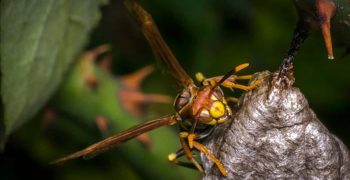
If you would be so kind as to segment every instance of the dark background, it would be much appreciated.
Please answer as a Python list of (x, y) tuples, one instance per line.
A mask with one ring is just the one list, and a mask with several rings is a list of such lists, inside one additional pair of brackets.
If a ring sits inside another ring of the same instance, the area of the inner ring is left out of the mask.
[[(292, 1), (280, 1), (268, 0), (264, 1), (226, 0), (217, 1), (211, 0), (204, 1), (190, 0), (182, 2), (171, 0), (141, 1), (145, 7), (153, 16), (163, 36), (177, 57), (180, 63), (191, 76), (200, 71), (207, 76), (222, 75), (235, 66), (246, 62), (250, 62), (250, 67), (241, 74), (248, 74), (265, 70), (273, 71), (277, 69), (288, 48), (297, 19), (297, 15)], [(84, 115), (73, 114), (63, 108), (57, 108), (59, 112), (55, 119), (55, 123), (43, 129), (42, 115), (44, 110), (35, 118), (17, 131), (9, 140), (4, 153), (0, 157), (0, 173), (3, 179), (21, 179), (30, 177), (41, 179), (153, 179), (161, 177), (174, 180), (178, 171), (182, 179), (191, 179), (201, 177), (198, 172), (171, 165), (164, 167), (157, 166), (155, 161), (132, 158), (139, 156), (126, 155), (128, 150), (122, 150), (123, 146), (89, 161), (77, 160), (66, 165), (57, 167), (48, 165), (49, 161), (86, 146), (100, 139), (101, 135), (97, 131), (96, 127), (82, 123)], [(296, 86), (300, 88), (307, 98), (311, 107), (326, 127), (340, 138), (349, 148), (350, 144), (349, 120), (350, 84), (349, 68), (350, 64), (350, 56), (344, 56), (345, 50), (340, 47), (335, 49), (335, 60), (328, 60), (320, 31), (312, 33), (300, 50), (295, 61)], [(113, 45), (109, 55), (113, 58), (112, 73), (117, 77), (133, 72), (147, 65), (156, 64), (152, 51), (148, 45), (138, 27), (123, 5), (121, 1), (112, 1), (109, 5), (102, 8), (103, 15), (100, 23), (93, 33), (86, 50), (107, 43)], [(142, 88), (143, 92), (166, 94), (174, 97), (179, 90), (172, 78), (161, 70), (162, 66), (157, 65), (157, 70), (144, 80)], [(149, 104), (142, 119), (151, 119), (174, 112), (171, 105)], [(51, 107), (61, 107), (70, 106), (57, 99), (70, 96), (60, 89), (55, 97), (47, 104)], [(175, 131), (172, 139), (164, 139), (164, 147), (168, 144), (179, 147)], [(167, 161), (166, 155), (160, 154), (157, 161)], [(156, 168), (155, 173), (144, 169), (147, 168)], [(145, 149), (136, 153), (146, 153), (149, 149)], [(177, 149), (167, 150), (165, 152), (169, 153)], [(172, 131), (169, 127), (163, 131)], [(135, 163), (131, 161), (139, 161), (142, 163)], [(63, 81), (62, 86), (67, 82)], [(165, 175), (160, 176), (156, 173)]]

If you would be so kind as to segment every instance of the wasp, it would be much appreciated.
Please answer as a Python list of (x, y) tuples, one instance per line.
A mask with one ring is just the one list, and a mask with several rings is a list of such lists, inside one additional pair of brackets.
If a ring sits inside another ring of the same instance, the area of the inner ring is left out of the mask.
[[(177, 95), (174, 104), (175, 113), (136, 126), (100, 141), (82, 150), (52, 162), (54, 164), (61, 164), (67, 161), (80, 157), (93, 157), (139, 135), (162, 126), (178, 124), (180, 143), (182, 147), (174, 153), (169, 154), (168, 159), (172, 162), (184, 166), (193, 167), (204, 173), (204, 171), (202, 167), (193, 156), (192, 151), (195, 150), (201, 152), (214, 162), (223, 175), (227, 177), (227, 171), (223, 165), (202, 143), (205, 138), (211, 135), (215, 127), (226, 122), (232, 118), (233, 112), (227, 101), (237, 101), (237, 98), (226, 98), (220, 86), (232, 89), (235, 88), (247, 91), (254, 89), (259, 83), (257, 80), (248, 86), (237, 84), (235, 80), (244, 80), (251, 79), (252, 75), (237, 76), (236, 73), (249, 65), (248, 63), (242, 64), (234, 68), (223, 76), (218, 76), (209, 78), (205, 78), (203, 74), (197, 72), (196, 78), (199, 82), (199, 87), (195, 84), (193, 79), (189, 76), (179, 63), (174, 55), (162, 37), (150, 14), (134, 0), (125, 0), (126, 7), (135, 18), (158, 60), (162, 62), (180, 86), (183, 86), (183, 90)], [(191, 162), (184, 162), (177, 160), (184, 155)]]

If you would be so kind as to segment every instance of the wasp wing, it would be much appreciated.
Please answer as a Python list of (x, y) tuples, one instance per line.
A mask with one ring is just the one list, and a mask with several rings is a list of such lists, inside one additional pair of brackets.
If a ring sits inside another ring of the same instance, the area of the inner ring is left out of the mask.
[(179, 63), (175, 56), (162, 37), (159, 31), (150, 14), (145, 10), (136, 2), (133, 0), (126, 0), (125, 3), (126, 6), (130, 12), (135, 18), (141, 28), (143, 33), (150, 45), (157, 59), (161, 61), (166, 67), (172, 76), (176, 79), (179, 84), (187, 87), (190, 84), (194, 82), (191, 78), (182, 67)]
[(174, 114), (169, 116), (165, 116), (165, 117), (150, 121), (143, 123), (144, 124), (137, 125), (127, 130), (120, 133), (107, 138), (92, 145), (80, 151), (74, 153), (65, 157), (58, 159), (50, 163), (53, 164), (62, 164), (67, 161), (70, 160), (75, 159), (79, 157), (87, 157), (91, 158), (114, 147), (139, 135), (165, 125), (171, 125), (176, 123), (176, 119)]

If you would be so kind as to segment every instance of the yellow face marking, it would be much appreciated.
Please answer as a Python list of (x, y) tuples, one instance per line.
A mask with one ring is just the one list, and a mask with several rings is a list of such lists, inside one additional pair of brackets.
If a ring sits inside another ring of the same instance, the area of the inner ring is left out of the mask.
[(207, 124), (211, 125), (215, 125), (217, 121), (214, 119)]
[(206, 117), (210, 115), (208, 110), (205, 109), (201, 111), (200, 116), (202, 117)]
[(199, 118), (204, 120), (207, 121), (209, 120), (207, 119), (211, 120), (212, 119), (211, 115), (210, 115), (208, 110), (205, 110), (201, 111), (201, 112), (198, 117)]
[(215, 101), (210, 108), (210, 112), (209, 110), (211, 117), (215, 118), (219, 118), (225, 114), (225, 107), (223, 103), (219, 101)]
[(216, 122), (219, 124), (223, 123), (227, 121), (226, 117), (225, 119), (221, 119)]
[(216, 101), (218, 100), (216, 96), (212, 95), (211, 98), (211, 100)]

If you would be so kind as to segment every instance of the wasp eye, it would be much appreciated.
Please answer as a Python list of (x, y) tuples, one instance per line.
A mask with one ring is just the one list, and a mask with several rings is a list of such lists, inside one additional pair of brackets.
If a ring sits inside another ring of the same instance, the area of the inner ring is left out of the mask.
[(212, 104), (211, 108), (210, 106), (210, 110), (209, 112), (211, 117), (215, 118), (219, 118), (224, 115), (225, 115), (225, 107), (223, 103), (219, 101), (214, 101)]
[(179, 111), (185, 107), (183, 106), (186, 106), (189, 102), (191, 98), (191, 94), (189, 89), (184, 89), (176, 98), (174, 105), (174, 106), (177, 112), (178, 111)]

